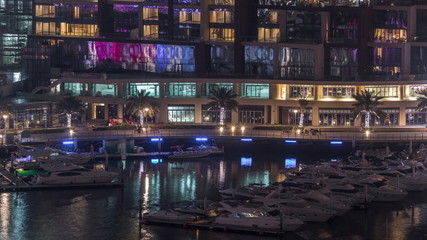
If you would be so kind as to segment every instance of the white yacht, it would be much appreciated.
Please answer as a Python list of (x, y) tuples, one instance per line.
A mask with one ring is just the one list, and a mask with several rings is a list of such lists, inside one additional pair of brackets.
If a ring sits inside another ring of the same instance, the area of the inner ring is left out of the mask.
[(189, 151), (185, 151), (180, 148), (178, 148), (177, 151), (172, 152), (168, 157), (170, 159), (182, 159), (199, 158), (206, 157), (210, 155), (211, 155), (211, 151), (207, 150)]
[(236, 189), (232, 188), (221, 190), (219, 190), (220, 195), (224, 198), (231, 198), (245, 200), (249, 200), (254, 198), (255, 196), (253, 192), (249, 189), (245, 187), (241, 187)]
[(261, 209), (255, 208), (249, 208), (240, 206), (234, 207), (228, 206), (223, 203), (220, 204), (224, 206), (219, 210), (223, 212), (211, 223), (218, 225), (226, 227), (248, 228), (249, 229), (277, 231), (294, 231), (305, 223), (302, 220), (284, 215), (280, 216), (280, 211), (271, 212), (269, 213)]
[(196, 217), (193, 215), (181, 213), (170, 210), (160, 210), (160, 211), (152, 213), (145, 213), (143, 216), (143, 220), (148, 221), (154, 221), (152, 222), (158, 221), (163, 222), (168, 221), (177, 222), (188, 223), (192, 222), (196, 220)]
[(54, 169), (50, 169), (50, 171), (44, 175), (37, 175), (35, 180), (35, 184), (57, 185), (74, 184), (79, 184), (102, 183), (111, 183), (118, 179), (118, 173), (114, 172), (99, 171), (93, 170), (78, 166), (68, 165), (69, 166), (64, 166), (60, 169), (58, 168)]

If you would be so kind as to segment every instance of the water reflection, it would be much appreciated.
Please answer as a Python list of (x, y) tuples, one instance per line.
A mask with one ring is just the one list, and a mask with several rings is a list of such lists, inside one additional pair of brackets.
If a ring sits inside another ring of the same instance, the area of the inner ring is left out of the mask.
[[(218, 189), (233, 188), (252, 183), (270, 183), (285, 180), (287, 171), (285, 159), (297, 159), (296, 164), (312, 163), (300, 155), (242, 154), (215, 158), (200, 159), (195, 161), (172, 162), (164, 159), (155, 163), (150, 160), (132, 161), (110, 160), (109, 169), (119, 171), (124, 165), (125, 189), (97, 189), (29, 192), (21, 193), (0, 193), (0, 240), (99, 239), (133, 239), (156, 240), (171, 239), (170, 232), (174, 232), (174, 240), (217, 239), (232, 239), (257, 240), (266, 238), (252, 235), (228, 234), (220, 232), (151, 226), (145, 226), (139, 231), (139, 210), (146, 212), (183, 201), (206, 198), (219, 201)], [(352, 211), (343, 216), (324, 223), (305, 225), (295, 233), (288, 233), (285, 239), (387, 239), (423, 239), (427, 233), (427, 193), (412, 194), (399, 203), (385, 204), (374, 204), (366, 211)], [(242, 164), (242, 157), (251, 159), (251, 164)]]

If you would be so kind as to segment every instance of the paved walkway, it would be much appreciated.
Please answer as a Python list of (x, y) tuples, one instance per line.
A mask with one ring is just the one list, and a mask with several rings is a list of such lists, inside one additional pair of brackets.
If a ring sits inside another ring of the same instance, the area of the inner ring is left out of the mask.
[(36, 134), (32, 134), (29, 139), (23, 139), (23, 142), (37, 142), (58, 141), (74, 139), (111, 139), (132, 138), (155, 137), (181, 137), (236, 138), (256, 138), (279, 139), (303, 139), (310, 140), (359, 141), (388, 141), (392, 142), (407, 141), (419, 141), (417, 142), (427, 141), (427, 132), (416, 132), (412, 131), (404, 132), (375, 132), (368, 134), (360, 132), (326, 132), (318, 133), (314, 135), (310, 134), (297, 134), (293, 132), (287, 133), (282, 131), (266, 130), (249, 130), (243, 131), (239, 130), (234, 132), (228, 131), (210, 130), (188, 129), (159, 129), (161, 130), (143, 132), (139, 133), (133, 130), (116, 130), (104, 131), (78, 130), (71, 136), (65, 133)]

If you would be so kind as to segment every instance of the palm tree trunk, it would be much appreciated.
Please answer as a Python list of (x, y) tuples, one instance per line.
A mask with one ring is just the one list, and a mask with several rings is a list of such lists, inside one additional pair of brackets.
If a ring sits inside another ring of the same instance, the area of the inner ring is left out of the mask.
[(371, 113), (367, 112), (365, 114), (365, 127), (368, 128), (370, 127), (370, 114)]
[(299, 128), (302, 128), (304, 124), (304, 114), (302, 111), (300, 115)]
[(220, 125), (222, 126), (224, 125), (225, 113), (225, 109), (226, 108), (222, 107), (220, 109)]
[(143, 110), (139, 110), (140, 123), (141, 127), (143, 127), (144, 121), (144, 115)]
[(71, 128), (72, 127), (71, 120), (72, 114), (70, 113), (66, 113), (67, 119), (67, 128)]

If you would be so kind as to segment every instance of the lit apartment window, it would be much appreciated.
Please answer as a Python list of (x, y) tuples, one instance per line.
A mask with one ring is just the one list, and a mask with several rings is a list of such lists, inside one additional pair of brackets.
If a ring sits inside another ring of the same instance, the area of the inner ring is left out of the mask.
[(97, 25), (91, 24), (74, 24), (70, 23), (62, 22), (60, 24), (60, 35), (65, 36), (95, 36), (97, 33)]
[(410, 85), (408, 89), (408, 93), (406, 97), (418, 97), (420, 92), (426, 91), (427, 89), (427, 85)]
[(372, 68), (373, 66), (373, 72), (378, 72), (386, 74), (392, 75), (400, 73), (401, 59), (401, 49), (399, 48), (381, 47), (375, 47), (374, 46), (372, 54), (374, 55), (369, 58), (373, 61)]
[(278, 12), (277, 10), (265, 9), (258, 9), (258, 14), (257, 12), (258, 20), (258, 24), (277, 24), (278, 22)]
[(196, 23), (196, 24), (200, 23), (201, 17), (201, 16), (199, 11), (183, 9), (179, 11), (179, 22), (182, 23)]
[(210, 40), (217, 41), (234, 41), (234, 29), (220, 28), (210, 28)]
[(35, 17), (53, 18), (55, 17), (55, 6), (41, 5), (36, 5), (35, 13)]
[(375, 42), (379, 42), (396, 43), (403, 43), (407, 41), (407, 31), (404, 29), (386, 29), (379, 28), (375, 29)]
[(263, 124), (264, 122), (264, 107), (262, 106), (239, 106), (239, 110), (238, 112), (239, 118), (239, 122), (245, 124)]
[(117, 85), (115, 84), (93, 84), (93, 92), (95, 97), (99, 97), (103, 96), (108, 97), (116, 97), (117, 95)]
[(80, 17), (80, 7), (76, 6), (74, 8), (73, 6), (74, 14), (73, 15), (74, 19), (79, 19)]
[(409, 108), (411, 109), (406, 109), (406, 125), (410, 125), (425, 124), (427, 123), (427, 112), (424, 110), (420, 111), (419, 109), (415, 108)]
[(384, 117), (381, 117), (379, 123), (377, 121), (376, 124), (379, 124), (383, 126), (388, 126), (395, 125), (393, 126), (399, 125), (399, 109), (383, 109), (381, 110), (385, 113)]
[(229, 23), (227, 24), (233, 23), (233, 12), (229, 10), (226, 10), (216, 9), (212, 11), (210, 11), (210, 18), (209, 22), (212, 23)]
[(143, 10), (143, 20), (159, 20), (159, 12), (158, 8), (148, 7), (144, 7)]
[(35, 24), (36, 30), (36, 34), (39, 35), (56, 35), (56, 26), (55, 22), (36, 22)]
[(159, 37), (158, 26), (159, 25), (144, 25), (143, 28), (143, 33), (144, 37), (153, 38), (157, 38)]
[(378, 93), (378, 96), (385, 97), (398, 97), (399, 87), (397, 86), (366, 86), (365, 89), (367, 91), (373, 91), (375, 95), (376, 94)]
[(210, 0), (209, 4), (210, 3), (212, 5), (233, 5), (235, 4), (235, 0)]
[(280, 29), (278, 28), (265, 28), (261, 27), (259, 28), (258, 29), (258, 41), (267, 42), (278, 42), (280, 39)]

